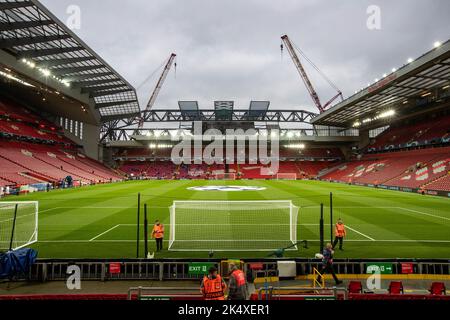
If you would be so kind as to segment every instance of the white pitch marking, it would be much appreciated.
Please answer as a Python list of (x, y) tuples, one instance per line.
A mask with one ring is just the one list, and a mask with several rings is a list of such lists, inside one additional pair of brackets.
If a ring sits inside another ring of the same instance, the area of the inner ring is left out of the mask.
[(113, 227), (100, 234), (89, 240), (89, 242), (91, 242), (103, 235), (111, 231), (120, 226), (120, 224), (118, 224)]
[(410, 209), (399, 207), (398, 208), (406, 211), (410, 211), (411, 212), (420, 214), (433, 217), (442, 219), (450, 221), (450, 218), (445, 217), (431, 214), (422, 212), (420, 211)]
[(358, 231), (352, 228), (347, 225), (345, 225), (347, 229), (348, 228), (350, 230), (354, 231), (354, 232), (359, 234), (363, 236), (372, 241), (376, 241), (376, 240), (366, 235), (365, 234)]

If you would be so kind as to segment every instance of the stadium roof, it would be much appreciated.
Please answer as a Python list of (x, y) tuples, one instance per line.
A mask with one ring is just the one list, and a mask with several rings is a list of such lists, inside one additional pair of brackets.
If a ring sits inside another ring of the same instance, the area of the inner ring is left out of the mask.
[(103, 121), (133, 116), (139, 113), (140, 109), (136, 94), (135, 89), (98, 55), (40, 3), (36, 0), (15, 1), (5, 0), (0, 0), (0, 49), (7, 51), (18, 59), (38, 68), (56, 81), (63, 83), (72, 88), (80, 89), (82, 93), (87, 94), (93, 99)]
[(406, 108), (408, 103), (412, 101), (428, 95), (435, 89), (448, 85), (450, 78), (450, 40), (449, 40), (399, 69), (386, 76), (377, 82), (338, 104), (314, 118), (311, 122), (316, 125), (326, 125), (340, 127), (351, 127), (355, 122), (362, 121), (367, 117), (379, 115), (388, 110), (392, 110), (401, 111), (402, 106)]

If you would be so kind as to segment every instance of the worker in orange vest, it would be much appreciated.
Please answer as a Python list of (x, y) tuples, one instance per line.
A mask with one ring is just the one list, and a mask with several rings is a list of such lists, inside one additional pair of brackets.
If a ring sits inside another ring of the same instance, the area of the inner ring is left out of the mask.
[(228, 300), (246, 300), (247, 296), (247, 284), (244, 272), (238, 268), (235, 263), (231, 262), (229, 265), (230, 275)]
[(225, 291), (227, 287), (225, 282), (221, 276), (217, 274), (217, 268), (212, 266), (209, 270), (209, 274), (203, 278), (201, 285), (201, 289), (200, 290), (203, 295), (205, 300), (225, 300)]
[(335, 226), (335, 237), (333, 245), (333, 251), (336, 246), (339, 241), (339, 250), (343, 250), (343, 240), (346, 235), (346, 231), (345, 226), (342, 220), (342, 219), (339, 218), (339, 219)]
[(164, 225), (159, 222), (161, 221), (157, 220), (156, 220), (154, 225), (153, 228), (152, 234), (152, 238), (156, 240), (156, 245), (157, 251), (161, 251), (163, 248), (164, 229)]

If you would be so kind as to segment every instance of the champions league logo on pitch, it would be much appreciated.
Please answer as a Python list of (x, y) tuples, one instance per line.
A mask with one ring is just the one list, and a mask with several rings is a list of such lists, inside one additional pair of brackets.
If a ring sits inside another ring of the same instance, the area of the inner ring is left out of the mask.
[(219, 191), (226, 192), (245, 191), (262, 191), (267, 189), (265, 187), (245, 186), (199, 186), (197, 187), (193, 187), (187, 188), (187, 190), (196, 191)]

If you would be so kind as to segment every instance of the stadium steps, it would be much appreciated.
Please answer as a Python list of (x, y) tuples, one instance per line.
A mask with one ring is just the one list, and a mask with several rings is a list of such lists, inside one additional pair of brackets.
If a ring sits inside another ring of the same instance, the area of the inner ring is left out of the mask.
[(72, 172), (68, 170), (66, 170), (63, 166), (63, 169), (59, 168), (55, 165), (43, 159), (38, 156), (34, 155), (33, 157), (55, 168), (67, 173), (67, 175), (71, 175), (74, 177), (80, 178), (86, 181), (87, 181), (91, 180), (78, 174)]
[(297, 170), (297, 172), (296, 172), (298, 176), (301, 176), (302, 172), (303, 172), (299, 166), (300, 165), (296, 162), (294, 162), (295, 166)]
[(24, 177), (29, 179), (34, 180), (38, 183), (44, 183), (49, 182), (44, 179), (39, 178), (24, 172), (19, 172), (18, 174)]
[(0, 156), (0, 157), (26, 170), (28, 175), (32, 175), (35, 177), (42, 178), (40, 177), (45, 177), (46, 181), (55, 181), (55, 178), (53, 178), (44, 174), (40, 173), (37, 172), (23, 165), (18, 162), (11, 159), (5, 156), (1, 155)]
[(95, 176), (102, 179), (108, 179), (108, 178), (99, 174), (93, 174), (89, 172), (85, 169), (82, 168), (78, 165), (76, 163), (67, 161), (63, 156), (57, 155), (58, 160), (59, 160), (81, 171), (81, 173), (84, 173)]
[(329, 174), (337, 170), (342, 167), (343, 163), (339, 163), (339, 164), (330, 168), (326, 168), (322, 170), (318, 173), (317, 178), (321, 179), (320, 178)]

